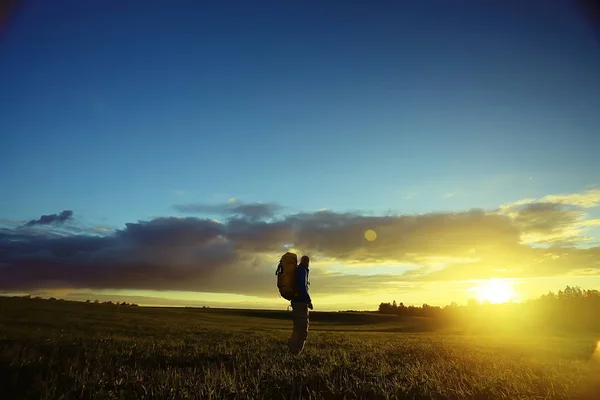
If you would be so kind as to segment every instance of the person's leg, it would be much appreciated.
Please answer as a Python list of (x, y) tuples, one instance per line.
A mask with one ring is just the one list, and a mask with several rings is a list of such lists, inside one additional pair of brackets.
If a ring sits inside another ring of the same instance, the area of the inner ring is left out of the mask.
[(296, 311), (297, 307), (296, 307), (294, 302), (291, 302), (292, 310), (292, 315), (293, 327), (290, 339), (288, 341), (288, 348), (290, 352), (293, 352), (294, 347), (295, 347), (294, 343), (297, 341), (296, 338), (297, 324)]
[(308, 304), (305, 304), (305, 308), (302, 321), (303, 323), (302, 329), (303, 335), (303, 342), (302, 346), (304, 347), (304, 343), (307, 339), (308, 335), (309, 323), (309, 311)]
[(292, 302), (294, 327), (289, 343), (290, 352), (298, 354), (303, 350), (304, 344), (307, 338), (309, 322), (308, 306), (306, 303), (296, 302)]

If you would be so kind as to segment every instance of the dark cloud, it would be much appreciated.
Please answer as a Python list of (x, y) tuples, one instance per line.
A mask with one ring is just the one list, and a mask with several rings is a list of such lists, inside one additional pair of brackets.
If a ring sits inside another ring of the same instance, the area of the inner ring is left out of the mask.
[[(577, 270), (596, 271), (600, 257), (598, 248), (586, 249), (558, 246), (548, 249), (532, 248), (522, 243), (522, 234), (529, 232), (548, 232), (559, 226), (568, 226), (580, 218), (553, 204), (524, 205), (506, 214), (476, 210), (453, 213), (434, 213), (419, 215), (366, 216), (359, 213), (338, 213), (331, 211), (295, 214), (266, 221), (257, 217), (267, 215), (252, 208), (245, 208), (222, 223), (206, 218), (157, 218), (150, 221), (126, 224), (125, 228), (100, 236), (82, 235), (59, 236), (24, 230), (5, 228), (0, 231), (0, 290), (19, 290), (61, 288), (184, 290), (276, 296), (274, 270), (278, 258), (291, 244), (297, 252), (313, 255), (313, 276), (317, 281), (314, 286), (321, 294), (348, 291), (354, 293), (380, 290), (393, 279), (388, 275), (331, 274), (319, 269), (319, 260), (333, 261), (348, 265), (357, 264), (374, 265), (383, 263), (414, 264), (415, 269), (395, 278), (400, 281), (413, 282), (484, 278), (495, 276), (543, 276), (558, 275)], [(378, 236), (372, 242), (364, 238), (367, 230), (374, 230)]]
[(235, 266), (239, 254), (232, 243), (222, 236), (223, 229), (218, 223), (208, 220), (168, 218), (160, 218), (153, 221), (128, 224), (125, 229), (103, 237), (88, 236), (51, 237), (40, 235), (30, 235), (0, 233), (0, 289), (40, 287), (116, 288), (209, 290), (212, 282)]
[(583, 239), (580, 235), (582, 224), (586, 218), (585, 206), (565, 203), (564, 199), (557, 199), (561, 202), (547, 202), (543, 201), (505, 206), (503, 212), (511, 218), (513, 223), (521, 233), (524, 240), (530, 243), (541, 243), (559, 245), (582, 241)]
[[(324, 253), (331, 257), (349, 262), (371, 263), (394, 262), (412, 262), (420, 256), (465, 256), (474, 248), (488, 252), (519, 241), (519, 232), (506, 217), (486, 213), (482, 210), (471, 210), (457, 213), (435, 213), (413, 216), (389, 216), (381, 217), (365, 216), (349, 213), (342, 214), (329, 211), (293, 216), (289, 218), (295, 227), (296, 235), (294, 245), (306, 252), (316, 251)], [(367, 230), (373, 230), (378, 235), (375, 241), (367, 241), (364, 235)]]
[(582, 214), (573, 208), (568, 209), (564, 206), (560, 204), (550, 203), (533, 203), (522, 206), (517, 212), (514, 219), (516, 224), (521, 227), (524, 231), (544, 234), (553, 232), (569, 226), (579, 221)]
[(73, 211), (69, 210), (65, 210), (58, 214), (42, 215), (39, 219), (35, 220), (30, 220), (23, 226), (27, 227), (31, 227), (37, 225), (61, 224), (68, 220), (72, 218)]
[(283, 207), (275, 203), (240, 203), (236, 201), (223, 204), (210, 204), (198, 203), (175, 205), (174, 209), (180, 212), (185, 213), (241, 217), (249, 219), (254, 221), (274, 218), (277, 214), (283, 210)]

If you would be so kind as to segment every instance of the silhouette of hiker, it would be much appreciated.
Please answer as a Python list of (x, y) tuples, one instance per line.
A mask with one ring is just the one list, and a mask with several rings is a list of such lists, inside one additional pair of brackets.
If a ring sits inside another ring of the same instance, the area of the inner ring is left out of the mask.
[(293, 331), (288, 343), (289, 351), (294, 354), (299, 354), (303, 349), (308, 334), (309, 320), (309, 309), (313, 309), (311, 298), (308, 292), (310, 284), (309, 279), (309, 264), (310, 260), (308, 256), (302, 256), (296, 271), (297, 275), (296, 283), (297, 287), (296, 294), (291, 301), (293, 320)]

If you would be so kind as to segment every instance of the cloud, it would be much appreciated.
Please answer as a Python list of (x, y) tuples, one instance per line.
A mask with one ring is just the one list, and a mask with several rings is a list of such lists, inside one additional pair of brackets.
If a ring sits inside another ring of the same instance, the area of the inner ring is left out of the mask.
[(37, 225), (61, 224), (70, 219), (72, 219), (73, 211), (69, 210), (65, 210), (58, 214), (42, 215), (39, 219), (35, 220), (30, 220), (23, 226), (27, 227), (31, 227)]
[[(433, 213), (414, 216), (366, 216), (350, 213), (321, 212), (290, 216), (287, 221), (294, 227), (293, 242), (296, 248), (306, 252), (316, 252), (346, 263), (372, 264), (397, 262), (404, 263), (418, 262), (418, 258), (425, 255), (430, 256), (461, 257), (468, 255), (471, 248), (477, 248), (481, 251), (491, 252), (516, 242), (519, 238), (519, 232), (505, 216), (491, 215), (481, 209), (455, 213)], [(366, 240), (363, 233), (368, 230), (373, 230), (377, 235), (377, 239), (373, 241)]]
[(522, 199), (512, 203), (500, 205), (500, 209), (509, 209), (514, 207), (536, 202), (543, 203), (550, 203), (574, 206), (585, 208), (592, 208), (600, 206), (600, 189), (590, 189), (582, 192), (566, 194), (554, 194), (545, 196), (539, 199), (530, 198)]
[(111, 232), (111, 229), (107, 227), (103, 226), (96, 226), (89, 228), (90, 233), (91, 232), (98, 233), (106, 233)]
[[(494, 210), (475, 209), (459, 212), (375, 216), (357, 212), (342, 213), (329, 210), (277, 216), (272, 205), (234, 202), (217, 206), (196, 205), (195, 210), (224, 213), (229, 217), (222, 222), (198, 217), (162, 217), (126, 224), (124, 228), (101, 235), (91, 235), (87, 232), (60, 236), (42, 230), (0, 229), (0, 290), (19, 290), (61, 288), (178, 290), (244, 294), (276, 297), (274, 270), (279, 256), (291, 246), (298, 252), (312, 256), (314, 287), (321, 294), (338, 294), (344, 291), (355, 293), (416, 285), (420, 282), (513, 277), (555, 276), (584, 271), (586, 275), (600, 272), (600, 247), (578, 248), (579, 231), (591, 223), (580, 200), (570, 200), (573, 204), (564, 203), (564, 196), (559, 202), (523, 201)], [(367, 275), (353, 272), (328, 273), (326, 265), (330, 263), (368, 267), (382, 264), (403, 265), (404, 275)], [(371, 241), (364, 238), (367, 230), (376, 232), (376, 239)], [(534, 238), (546, 247), (533, 246), (525, 238)]]
[(198, 214), (243, 217), (253, 220), (260, 220), (274, 218), (277, 214), (283, 210), (283, 207), (275, 203), (241, 203), (234, 199), (224, 204), (214, 204), (196, 203), (175, 205), (174, 209), (180, 212)]
[(233, 244), (222, 237), (223, 227), (213, 221), (196, 219), (160, 218), (149, 222), (131, 223), (124, 229), (107, 236), (86, 236), (52, 237), (41, 235), (0, 234), (0, 285), (2, 289), (39, 287), (102, 288), (122, 288), (208, 290), (217, 276), (227, 280), (226, 272), (231, 273), (239, 256)]
[(531, 203), (520, 208), (514, 215), (514, 222), (521, 231), (522, 235), (524, 241), (530, 243), (567, 243), (582, 240), (580, 236), (580, 224), (584, 223), (585, 219), (585, 213), (574, 207), (566, 207), (557, 203)]
[(543, 202), (577, 206), (585, 208), (592, 208), (596, 207), (600, 205), (600, 189), (592, 189), (579, 193), (565, 194), (553, 195), (549, 195), (544, 197), (539, 201)]
[(509, 204), (501, 205), (498, 212), (509, 217), (521, 233), (523, 243), (538, 244), (566, 245), (589, 240), (589, 238), (582, 237), (581, 233), (584, 228), (596, 225), (595, 220), (588, 219), (589, 209), (600, 206), (600, 190), (589, 190), (581, 193), (554, 195), (548, 195), (538, 200), (534, 199), (525, 199)]
[(528, 278), (558, 276), (563, 276), (571, 274), (584, 275), (600, 275), (600, 247), (585, 249), (561, 248), (542, 249), (524, 246), (518, 246), (510, 253), (491, 258), (483, 258), (475, 262), (459, 262), (449, 265), (445, 268), (431, 273), (419, 270), (404, 275), (407, 280), (449, 281), (500, 278)]
[[(0, 291), (62, 288), (79, 289), (124, 289), (175, 290), (230, 293), (275, 297), (279, 296), (275, 287), (274, 272), (278, 258), (283, 250), (274, 243), (263, 245), (257, 250), (250, 231), (265, 239), (275, 240), (276, 225), (264, 224), (248, 225), (235, 221), (228, 225), (220, 224), (210, 219), (186, 218), (160, 218), (147, 222), (132, 223), (110, 236), (86, 236), (52, 237), (4, 232), (0, 234)], [(375, 290), (390, 279), (385, 276), (366, 277), (325, 274), (317, 269), (313, 274), (320, 281), (315, 287), (322, 293), (338, 293), (341, 289), (364, 292)]]

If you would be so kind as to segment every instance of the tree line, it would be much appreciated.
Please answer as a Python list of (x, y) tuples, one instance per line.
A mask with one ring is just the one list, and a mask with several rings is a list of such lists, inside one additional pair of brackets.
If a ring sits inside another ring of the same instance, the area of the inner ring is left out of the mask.
[[(134, 303), (121, 302), (117, 302), (107, 301), (101, 302), (97, 299), (92, 302), (92, 301), (88, 299), (84, 302), (87, 304), (95, 304), (112, 305), (123, 306), (134, 307), (138, 307), (138, 304)], [(24, 295), (20, 298), (35, 300), (53, 301), (57, 301), (61, 302), (66, 300), (59, 298), (51, 297), (47, 299), (43, 298), (39, 296), (31, 297), (31, 295)]]

